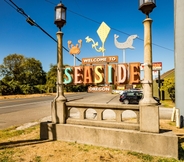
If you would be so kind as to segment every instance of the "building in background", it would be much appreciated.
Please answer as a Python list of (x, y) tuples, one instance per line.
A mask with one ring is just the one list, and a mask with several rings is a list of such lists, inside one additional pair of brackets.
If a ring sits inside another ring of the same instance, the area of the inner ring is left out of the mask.
[[(166, 72), (160, 76), (161, 86), (163, 85), (164, 78), (165, 79), (175, 77), (175, 69), (172, 69)], [(158, 97), (159, 97), (158, 86), (158, 78), (155, 78), (153, 81), (153, 96)], [(160, 99), (163, 100), (172, 99), (169, 97), (169, 93), (166, 91), (161, 90), (160, 95), (161, 93)]]

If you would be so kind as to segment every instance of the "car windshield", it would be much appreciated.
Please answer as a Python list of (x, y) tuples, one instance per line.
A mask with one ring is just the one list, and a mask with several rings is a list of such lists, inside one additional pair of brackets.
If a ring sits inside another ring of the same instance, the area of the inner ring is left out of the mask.
[(143, 94), (142, 92), (137, 92), (136, 94), (137, 96), (141, 96), (142, 98)]
[(129, 96), (135, 96), (133, 95), (142, 96), (143, 94), (143, 92), (141, 91), (125, 91), (121, 94), (127, 94)]

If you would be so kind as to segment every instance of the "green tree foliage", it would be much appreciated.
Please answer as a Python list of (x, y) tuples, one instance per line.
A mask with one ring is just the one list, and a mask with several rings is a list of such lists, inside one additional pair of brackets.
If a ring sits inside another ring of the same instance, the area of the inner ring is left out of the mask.
[(9, 81), (11, 82), (6, 82), (2, 80), (0, 82), (1, 82), (0, 93), (2, 95), (6, 95), (17, 94), (21, 93), (21, 91), (19, 85), (17, 85), (17, 82), (13, 82)]
[[(50, 93), (56, 92), (57, 74), (57, 65), (50, 65), (50, 69), (48, 73), (47, 74), (43, 71), (41, 62), (40, 61), (35, 59), (36, 58), (25, 58), (23, 55), (19, 54), (10, 54), (3, 59), (3, 63), (1, 64), (0, 65), (0, 77), (2, 78), (0, 81), (0, 95), (21, 94), (30, 94), (37, 93), (52, 92)], [(80, 92), (87, 91), (88, 86), (82, 85), (64, 85), (64, 91), (69, 92)], [(64, 73), (63, 74), (63, 78), (66, 77)], [(70, 66), (68, 65), (64, 65), (63, 67)]]
[(40, 61), (35, 59), (36, 58), (26, 58), (23, 64), (22, 63), (23, 69), (23, 70), (21, 74), (20, 73), (23, 83), (31, 85), (36, 85), (45, 84), (46, 82), (46, 73), (43, 71), (41, 62)]
[(22, 55), (18, 54), (10, 54), (3, 59), (3, 64), (0, 65), (0, 75), (3, 79), (1, 81), (1, 94), (16, 94), (25, 93), (23, 94), (32, 93), (38, 93), (43, 92), (43, 86), (40, 90), (39, 88), (41, 87), (37, 85), (44, 85), (46, 82), (46, 73), (43, 71), (41, 62), (33, 58), (26, 58)]
[(86, 92), (87, 90), (89, 85), (64, 85), (64, 90), (67, 92)]
[(13, 80), (18, 81), (22, 80), (21, 79), (20, 75), (23, 70), (23, 66), (22, 65), (24, 61), (24, 59), (25, 59), (23, 55), (16, 54), (13, 54), (9, 55), (3, 59), (3, 63), (4, 64), (0, 65), (0, 76), (5, 78), (3, 79), (8, 82), (9, 81)]
[(46, 81), (47, 92), (51, 93), (56, 92), (56, 88), (57, 76), (57, 65), (52, 65), (51, 63), (50, 68), (50, 69), (47, 74), (47, 83)]
[(163, 86), (162, 85), (161, 90), (164, 90), (168, 92), (170, 97), (173, 102), (175, 102), (175, 81), (174, 77), (170, 77), (172, 78), (168, 78), (164, 79)]

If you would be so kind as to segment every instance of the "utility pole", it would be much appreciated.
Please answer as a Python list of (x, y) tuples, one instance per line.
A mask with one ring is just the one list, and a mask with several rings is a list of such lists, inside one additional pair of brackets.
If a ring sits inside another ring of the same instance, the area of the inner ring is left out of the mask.
[(183, 102), (184, 86), (183, 82), (184, 80), (184, 70), (183, 72), (184, 66), (184, 53), (183, 55), (184, 47), (184, 31), (183, 33), (184, 25), (183, 13), (184, 9), (184, 1), (182, 0), (174, 0), (174, 19), (175, 17), (174, 24), (174, 42), (175, 60), (175, 104), (176, 108), (180, 109), (180, 117), (181, 121), (180, 122), (180, 126), (183, 127), (184, 125), (184, 119), (183, 121), (184, 115), (184, 106)]

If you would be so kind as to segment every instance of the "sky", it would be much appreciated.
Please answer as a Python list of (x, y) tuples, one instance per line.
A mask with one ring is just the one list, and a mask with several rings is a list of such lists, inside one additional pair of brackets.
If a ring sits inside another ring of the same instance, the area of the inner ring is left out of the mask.
[[(125, 49), (126, 63), (135, 62), (144, 63), (144, 29), (143, 22), (146, 17), (138, 8), (138, 0), (62, 0), (62, 3), (67, 7), (66, 24), (62, 29), (63, 34), (63, 46), (68, 50), (69, 50), (67, 41), (71, 40), (74, 45), (78, 44), (78, 40), (82, 39), (82, 45), (80, 54), (76, 56), (78, 59), (102, 56), (102, 53), (95, 51), (92, 47), (92, 43), (87, 43), (85, 39), (88, 36), (98, 43), (99, 47), (103, 45), (97, 33), (98, 28), (102, 22), (105, 22), (111, 29), (107, 38), (104, 44), (105, 48), (105, 56), (119, 56), (119, 63), (123, 63), (123, 51), (115, 46), (114, 41), (114, 34), (119, 35), (118, 42), (125, 42), (128, 36), (136, 34), (140, 37), (134, 39), (133, 45), (135, 49)], [(44, 71), (48, 72), (51, 64), (57, 64), (57, 45), (55, 41), (49, 37), (37, 27), (31, 25), (26, 22), (26, 18), (19, 13), (11, 6), (9, 0), (0, 0), (0, 64), (2, 64), (5, 57), (10, 54), (20, 54), (30, 58), (32, 57), (41, 61)], [(162, 62), (162, 67), (161, 74), (162, 74), (174, 68), (174, 4), (173, 0), (156, 0), (156, 8), (150, 13), (150, 17), (153, 21), (152, 26), (152, 62)], [(24, 12), (28, 15), (41, 27), (55, 39), (58, 29), (54, 23), (54, 19), (55, 13), (54, 8), (61, 1), (57, 0), (12, 0), (15, 4), (24, 10)], [(67, 51), (63, 49), (63, 63), (73, 66), (74, 64), (74, 58)], [(82, 63), (76, 60), (76, 65), (80, 65)]]

